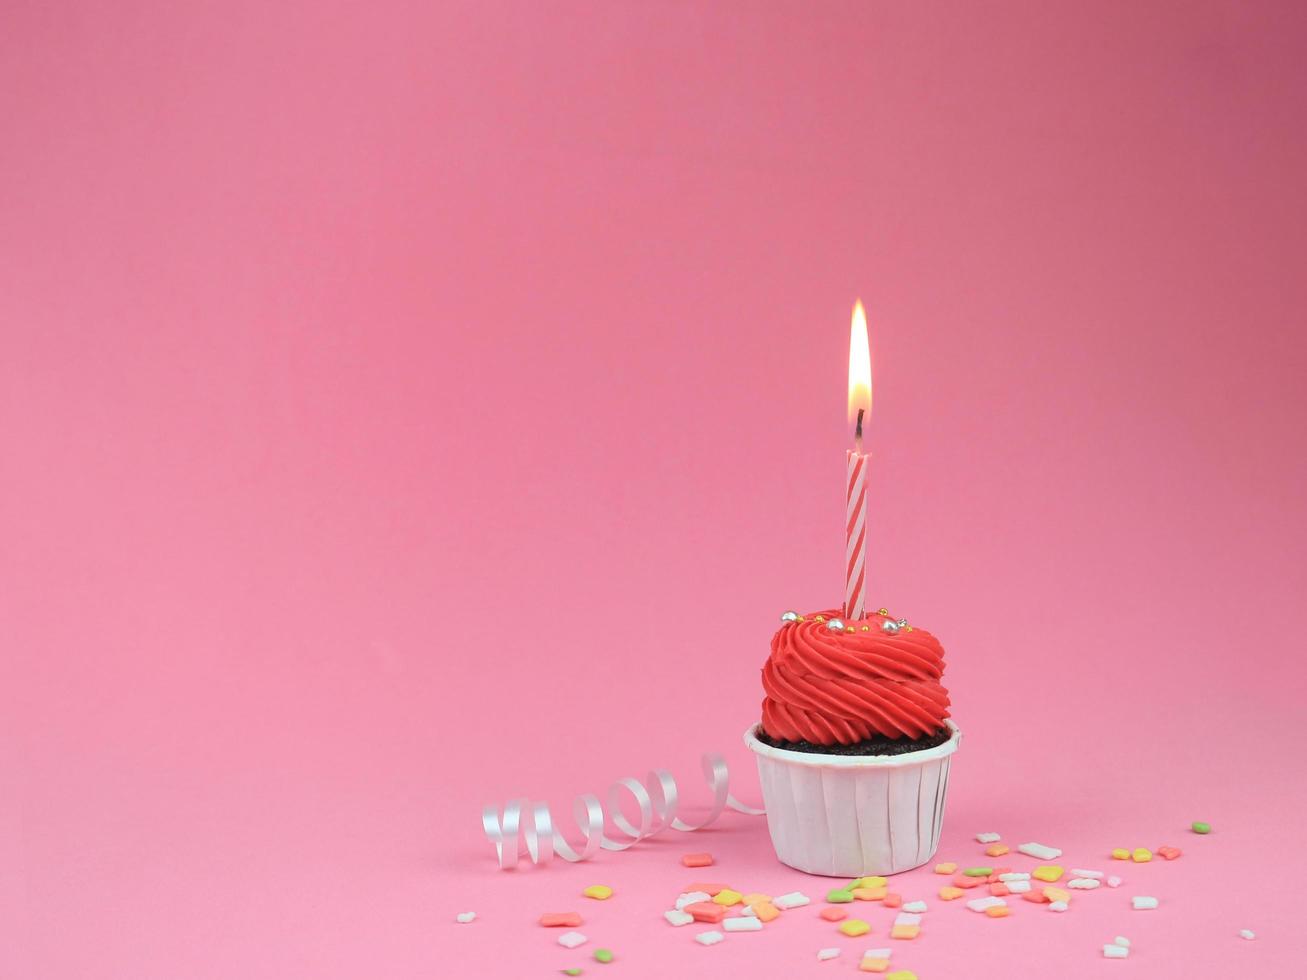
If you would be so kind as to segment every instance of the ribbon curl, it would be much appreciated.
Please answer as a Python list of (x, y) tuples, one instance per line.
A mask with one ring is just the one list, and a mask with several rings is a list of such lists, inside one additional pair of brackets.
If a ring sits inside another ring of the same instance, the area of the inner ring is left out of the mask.
[[(613, 840), (604, 834), (605, 812), (596, 794), (583, 793), (573, 802), (573, 817), (584, 839), (579, 849), (573, 847), (556, 826), (547, 803), (518, 799), (506, 802), (501, 816), (498, 805), (485, 805), (482, 815), (484, 833), (495, 847), (500, 869), (514, 868), (521, 860), (523, 843), (533, 865), (547, 865), (555, 853), (571, 863), (587, 860), (601, 848), (618, 852), (669, 827), (679, 831), (694, 831), (712, 824), (727, 807), (743, 814), (762, 815), (765, 810), (740, 803), (729, 793), (729, 770), (722, 755), (707, 752), (701, 758), (702, 772), (715, 797), (706, 819), (692, 825), (677, 816), (679, 797), (676, 781), (666, 769), (651, 770), (643, 783), (632, 777), (621, 777), (607, 789), (608, 815), (616, 827), (631, 840)], [(631, 824), (618, 805), (623, 789), (635, 800), (640, 813), (638, 825)]]

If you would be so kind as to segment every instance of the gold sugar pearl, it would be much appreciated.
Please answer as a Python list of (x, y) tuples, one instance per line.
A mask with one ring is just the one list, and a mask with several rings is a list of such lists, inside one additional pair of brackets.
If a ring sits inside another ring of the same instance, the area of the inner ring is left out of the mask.
[(863, 625), (860, 630), (865, 632), (870, 630), (870, 627), (867, 625)]
[(847, 634), (848, 633), (852, 633), (856, 632), (856, 628), (852, 626), (848, 626), (846, 629)]
[(818, 615), (814, 617), (816, 622), (820, 623), (824, 623), (826, 621), (824, 615)]
[(889, 616), (889, 612), (887, 608), (882, 607), (878, 610), (878, 614), (882, 616)]

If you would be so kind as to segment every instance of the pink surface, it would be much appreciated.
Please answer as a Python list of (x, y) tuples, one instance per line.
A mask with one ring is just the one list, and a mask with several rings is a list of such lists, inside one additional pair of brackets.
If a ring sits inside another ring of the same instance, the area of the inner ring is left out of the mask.
[[(977, 830), (1061, 845), (1070, 863), (1104, 867), (1108, 847), (1179, 844), (1182, 859), (1128, 870), (1122, 891), (1079, 898), (1062, 918), (1023, 903), (1003, 922), (933, 902), (922, 938), (895, 958), (925, 980), (962, 976), (1281, 977), (1301, 973), (1302, 723), (1307, 279), (1305, 12), (1297, 3), (818, 3), (10, 3), (0, 33), (0, 398), (0, 973), (9, 978), (542, 976), (575, 960), (532, 922), (542, 910), (582, 909), (590, 936), (619, 953), (605, 977), (850, 972), (855, 951), (882, 944), (889, 915), (877, 910), (872, 937), (838, 941), (813, 908), (706, 950), (658, 917), (693, 872), (677, 855), (711, 849), (714, 876), (751, 889), (824, 888), (775, 864), (759, 817), (577, 865), (498, 874), (477, 824), (480, 804), (521, 794), (555, 801), (659, 764), (692, 781), (700, 748), (726, 750), (746, 799), (757, 787), (739, 736), (759, 715), (759, 671), (778, 612), (840, 601), (847, 317), (855, 294), (868, 302), (877, 388), (872, 424), (870, 594), (943, 639), (961, 746), (941, 857), (978, 861)], [(1130, 961), (1107, 964), (1098, 947), (1120, 932), (1135, 941)], [(603, 905), (576, 895), (596, 880), (619, 890)], [(915, 872), (896, 888), (914, 897), (938, 881)], [(1161, 897), (1157, 912), (1128, 911), (1138, 893)], [(1183, 832), (1194, 818), (1218, 828), (1204, 840)], [(834, 965), (813, 959), (829, 943), (847, 950)]]

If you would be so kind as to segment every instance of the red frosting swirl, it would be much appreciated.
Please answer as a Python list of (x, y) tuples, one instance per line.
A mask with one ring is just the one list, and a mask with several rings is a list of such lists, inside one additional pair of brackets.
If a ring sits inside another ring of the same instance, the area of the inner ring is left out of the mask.
[(949, 696), (940, 682), (944, 666), (944, 648), (932, 634), (917, 627), (891, 632), (882, 629), (883, 615), (846, 623), (855, 631), (829, 629), (825, 621), (840, 617), (839, 611), (828, 611), (785, 623), (772, 639), (771, 652), (761, 674), (766, 696), (762, 705), (762, 728), (774, 739), (827, 745), (855, 743), (874, 736), (922, 738), (939, 730), (948, 716)]

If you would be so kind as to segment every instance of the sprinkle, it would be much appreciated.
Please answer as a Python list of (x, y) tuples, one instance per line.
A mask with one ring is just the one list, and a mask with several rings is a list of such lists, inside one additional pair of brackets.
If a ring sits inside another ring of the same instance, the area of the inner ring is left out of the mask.
[(1119, 958), (1123, 959), (1129, 956), (1129, 948), (1113, 944), (1105, 944), (1103, 947), (1103, 955), (1107, 958)]
[[(1249, 929), (1241, 929), (1239, 935), (1246, 940), (1254, 940), (1256, 937), (1254, 932)], [(1207, 831), (1199, 831), (1203, 833)]]
[(850, 919), (841, 923), (838, 927), (839, 931), (848, 936), (853, 937), (864, 935), (872, 930), (870, 926), (866, 921), (858, 919)]
[(1063, 867), (1055, 865), (1041, 865), (1034, 870), (1032, 874), (1035, 879), (1047, 882), (1056, 882), (1063, 876)]
[(999, 880), (1006, 883), (1025, 881), (1029, 881), (1031, 877), (1030, 873), (1024, 872), (1007, 872), (999, 874)]
[(610, 963), (614, 959), (614, 955), (611, 950), (604, 948), (600, 948), (595, 950), (593, 955), (595, 960), (601, 963)]
[(1133, 861), (1139, 863), (1143, 863), (1151, 861), (1152, 857), (1152, 853), (1146, 848), (1136, 848), (1131, 855)]
[(745, 893), (742, 898), (743, 905), (752, 906), (761, 903), (769, 903), (772, 901), (771, 896), (760, 893)]
[(475, 920), (477, 913), (469, 911), (456, 914), (456, 921), (459, 923), (469, 923)]
[(1027, 880), (1014, 880), (1006, 882), (1009, 891), (1014, 894), (1023, 894), (1031, 891), (1031, 883)]
[(869, 949), (864, 952), (862, 956), (880, 959), (889, 959), (892, 955), (892, 949), (888, 948), (878, 948), (876, 949)]
[(926, 901), (918, 900), (906, 903), (902, 907), (903, 912), (920, 913), (925, 913), (928, 909)]
[(1205, 835), (1211, 833), (1211, 827), (1209, 823), (1200, 821), (1196, 821), (1192, 823), (1191, 828), (1193, 832), (1201, 835)]
[(1042, 889), (1043, 896), (1049, 901), (1061, 901), (1069, 903), (1071, 899), (1071, 894), (1067, 891), (1062, 889), (1049, 886)]
[(1172, 846), (1164, 845), (1157, 848), (1157, 853), (1168, 861), (1176, 859), (1182, 855), (1181, 850)]
[(1123, 848), (1116, 848), (1111, 851), (1112, 860), (1129, 860), (1131, 855), (1129, 849)]
[(893, 925), (919, 925), (921, 921), (921, 914), (913, 913), (900, 912), (895, 918)]
[(693, 891), (682, 893), (678, 898), (675, 905), (678, 910), (683, 909), (689, 905), (701, 902), (709, 902), (712, 896), (705, 892), (699, 891)]
[(663, 912), (664, 917), (672, 926), (679, 927), (689, 924), (694, 921), (693, 915), (678, 909), (674, 909)]
[(1132, 905), (1135, 910), (1147, 910), (1156, 909), (1159, 904), (1158, 899), (1154, 897), (1144, 896), (1136, 896), (1132, 898)]
[(819, 917), (827, 921), (836, 922), (840, 921), (848, 917), (848, 912), (837, 906), (828, 906), (819, 912)]
[(939, 890), (938, 894), (941, 899), (945, 901), (951, 901), (960, 898), (965, 894), (965, 890), (952, 886), (945, 886)]
[(1039, 904), (1051, 902), (1051, 900), (1045, 892), (1046, 891), (1042, 889), (1038, 891), (1031, 890), (1024, 893), (1023, 898), (1028, 901)]
[(539, 920), (539, 925), (547, 927), (574, 927), (583, 924), (583, 920), (579, 914), (574, 912), (543, 913)]
[(558, 943), (567, 948), (574, 948), (583, 944), (588, 941), (585, 935), (577, 931), (571, 931), (558, 936)]
[(903, 970), (899, 971), (894, 971), (885, 975), (885, 980), (918, 980), (917, 975), (913, 972), (909, 970)]
[(796, 891), (779, 896), (773, 899), (773, 903), (778, 909), (786, 910), (807, 905), (810, 903), (810, 899), (805, 895)]
[(756, 910), (751, 906), (745, 906), (739, 913), (741, 916), (756, 917)]
[(998, 881), (989, 884), (989, 892), (991, 896), (1002, 897), (1011, 894), (1011, 890), (1005, 882)]
[(882, 901), (888, 896), (888, 891), (886, 887), (872, 888), (864, 888), (853, 888), (852, 893), (854, 898), (860, 901)]
[(975, 839), (982, 844), (989, 844), (997, 842), (1001, 840), (1001, 835), (992, 832), (978, 833)]
[(571, 967), (560, 970), (564, 975), (571, 976), (580, 976), (583, 972), (581, 968), (577, 967)]
[(780, 916), (781, 912), (772, 902), (768, 901), (758, 902), (748, 906), (748, 910), (754, 914), (759, 920), (765, 923), (771, 921)]
[(703, 852), (684, 855), (681, 860), (684, 866), (693, 868), (709, 866), (714, 863), (714, 859), (710, 853)]
[(611, 887), (603, 885), (593, 885), (584, 889), (582, 894), (586, 897), (599, 900), (606, 900), (614, 893)]
[(890, 938), (898, 940), (915, 940), (920, 933), (920, 926), (916, 925), (896, 924), (891, 927)]
[(993, 906), (984, 910), (984, 914), (988, 917), (993, 918), (1007, 917), (1010, 913), (1009, 907), (1005, 905), (1000, 906)]
[(968, 876), (964, 874), (954, 875), (951, 883), (956, 887), (967, 889), (978, 887), (986, 883), (984, 878), (977, 876)]
[(1035, 842), (1027, 842), (1019, 845), (1017, 850), (1022, 853), (1040, 860), (1053, 860), (1061, 856), (1062, 850)]
[(850, 903), (854, 901), (855, 897), (852, 891), (848, 889), (835, 889), (828, 892), (825, 900), (830, 903)]
[(745, 916), (740, 916), (732, 918), (728, 918), (723, 921), (722, 925), (726, 932), (752, 931), (759, 931), (763, 929), (763, 925), (762, 921), (755, 917)]
[(741, 903), (743, 896), (739, 892), (728, 889), (723, 889), (715, 895), (712, 901), (717, 904), (725, 906), (732, 906)]
[(889, 963), (888, 957), (874, 957), (864, 955), (859, 964), (860, 971), (882, 973), (888, 969)]
[(867, 876), (850, 883), (849, 888), (880, 888), (887, 887), (888, 883), (888, 879), (882, 876)]
[(1106, 878), (1106, 882), (1109, 887), (1116, 888), (1120, 886), (1123, 882), (1123, 879), (1118, 876), (1113, 875)]
[(842, 951), (839, 947), (822, 948), (817, 953), (817, 960), (822, 961), (829, 960), (838, 957)]
[(1068, 903), (1063, 901), (1049, 902), (1048, 909), (1050, 911), (1059, 913), (1067, 911), (1069, 907)]
[(1100, 879), (1104, 878), (1104, 873), (1100, 871), (1073, 868), (1070, 873), (1073, 877), (1080, 878), (1085, 878)]
[(952, 862), (938, 863), (934, 869), (934, 874), (951, 875), (956, 872), (958, 865)]
[(696, 921), (714, 923), (720, 923), (726, 914), (726, 906), (710, 902), (700, 902), (686, 906), (684, 911), (692, 915)]
[(887, 908), (898, 908), (903, 905), (903, 900), (901, 896), (895, 893), (887, 893), (881, 901), (883, 906)]
[(705, 946), (713, 945), (722, 942), (725, 937), (722, 933), (714, 930), (710, 930), (698, 934), (694, 937), (695, 941)]
[(1130, 940), (1123, 936), (1115, 936), (1113, 942), (1113, 943), (1119, 946), (1127, 947), (1127, 948), (1131, 946)]
[(961, 873), (968, 877), (987, 877), (994, 872), (993, 867), (975, 867), (966, 869)]
[(986, 856), (995, 857), (1000, 857), (1009, 853), (1010, 849), (1007, 845), (1000, 843), (995, 843), (987, 846), (984, 851)]
[(1095, 889), (1100, 887), (1101, 883), (1098, 879), (1090, 878), (1072, 878), (1067, 883), (1067, 887), (1073, 889)]
[(976, 912), (983, 912), (992, 907), (1002, 906), (1006, 906), (1005, 900), (1000, 897), (989, 896), (968, 901), (966, 904), (969, 909)]

